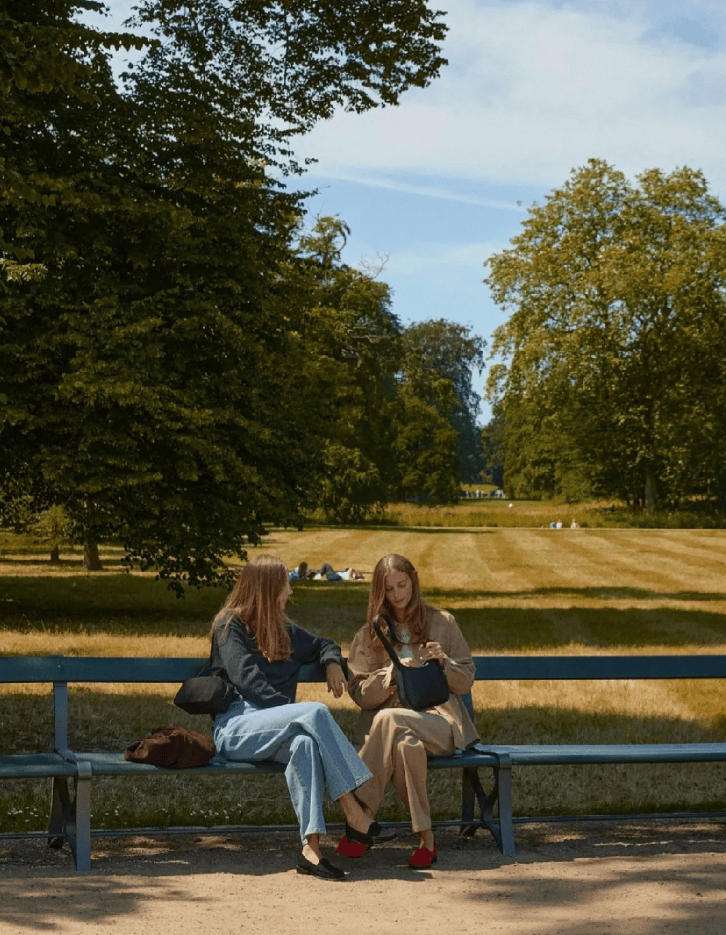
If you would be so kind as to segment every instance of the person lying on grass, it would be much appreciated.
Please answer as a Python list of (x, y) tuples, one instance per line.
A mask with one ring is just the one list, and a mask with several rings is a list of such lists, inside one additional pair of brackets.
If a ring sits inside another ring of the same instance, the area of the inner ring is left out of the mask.
[(383, 838), (381, 826), (366, 815), (353, 793), (372, 776), (324, 703), (294, 703), (300, 667), (316, 661), (326, 668), (328, 690), (338, 699), (347, 689), (340, 648), (325, 638), (314, 636), (293, 624), (284, 611), (292, 592), (285, 563), (271, 556), (258, 556), (244, 567), (234, 588), (212, 623), (210, 634), (212, 643), (211, 672), (232, 683), (239, 695), (225, 712), (215, 715), (213, 735), (218, 752), (228, 759), (244, 761), (271, 760), (286, 764), (285, 777), (299, 824), (303, 848), (297, 871), (333, 881), (344, 878), (345, 874), (320, 853), (320, 835), (325, 833), (323, 799), (325, 794), (340, 803), (346, 819), (346, 836), (368, 845)]

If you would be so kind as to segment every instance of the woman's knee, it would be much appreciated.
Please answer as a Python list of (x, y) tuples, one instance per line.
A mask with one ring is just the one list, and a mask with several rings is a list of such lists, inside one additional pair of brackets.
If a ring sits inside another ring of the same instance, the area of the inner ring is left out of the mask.
[(325, 703), (319, 702), (305, 702), (306, 711), (305, 718), (314, 725), (320, 726), (324, 725), (330, 727), (337, 724), (330, 709)]
[(383, 708), (376, 713), (372, 723), (371, 728), (380, 731), (405, 730), (412, 730), (415, 734), (415, 725), (412, 721), (411, 715), (416, 713), (408, 709), (400, 708)]
[(298, 756), (312, 757), (318, 753), (318, 745), (313, 737), (306, 733), (300, 733), (293, 737), (290, 742), (290, 749), (291, 757)]

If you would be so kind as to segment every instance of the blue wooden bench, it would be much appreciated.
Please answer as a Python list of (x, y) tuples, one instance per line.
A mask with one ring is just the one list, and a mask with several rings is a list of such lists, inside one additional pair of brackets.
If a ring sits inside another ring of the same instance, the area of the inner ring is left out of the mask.
[[(579, 764), (648, 764), (726, 762), (726, 743), (604, 744), (488, 744), (484, 738), (475, 751), (465, 753), (462, 759), (464, 770), (462, 820), (473, 816), (475, 798), (480, 806), (480, 817), (463, 830), (471, 834), (479, 827), (486, 827), (493, 834), (501, 853), (514, 857), (516, 852), (513, 825), (513, 767)], [(726, 678), (726, 655), (528, 656), (512, 656), (475, 657), (477, 681), (542, 680), (722, 679)], [(486, 796), (475, 773), (478, 766), (492, 766), (494, 780), (492, 792)], [(496, 805), (498, 817), (492, 815)]]
[[(53, 751), (0, 755), (0, 780), (48, 777), (52, 782), (48, 839), (55, 847), (68, 840), (78, 871), (91, 869), (91, 837), (90, 788), (94, 777), (104, 776), (177, 774), (181, 772), (125, 761), (123, 751), (87, 752), (68, 749), (68, 685), (75, 683), (178, 683), (198, 673), (205, 660), (182, 658), (102, 658), (49, 656), (45, 657), (0, 657), (0, 683), (51, 683), (53, 688), (54, 728)], [(650, 744), (559, 744), (489, 745), (485, 738), (477, 749), (429, 759), (429, 768), (462, 770), (461, 817), (455, 821), (467, 835), (481, 828), (489, 830), (503, 855), (515, 856), (512, 769), (523, 766), (598, 763), (660, 763), (726, 761), (726, 743)], [(475, 658), (477, 681), (589, 679), (726, 679), (726, 655), (670, 656), (491, 656)], [(284, 766), (274, 763), (237, 763), (216, 756), (207, 766), (182, 772), (203, 775), (283, 772)], [(317, 666), (308, 666), (301, 672), (301, 682), (324, 681), (324, 674)], [(485, 791), (478, 772), (482, 767), (494, 771), (491, 791)]]

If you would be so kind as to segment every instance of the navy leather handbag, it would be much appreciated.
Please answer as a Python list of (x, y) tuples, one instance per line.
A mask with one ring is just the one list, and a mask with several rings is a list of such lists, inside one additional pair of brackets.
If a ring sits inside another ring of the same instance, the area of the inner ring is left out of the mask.
[[(450, 695), (448, 684), (442, 666), (435, 660), (429, 660), (420, 667), (404, 666), (391, 642), (398, 642), (393, 621), (388, 615), (381, 613), (374, 618), (373, 625), (375, 631), (393, 662), (398, 696), (403, 705), (415, 710), (423, 710), (437, 706), (446, 702)], [(390, 638), (381, 629), (380, 620), (386, 624)]]

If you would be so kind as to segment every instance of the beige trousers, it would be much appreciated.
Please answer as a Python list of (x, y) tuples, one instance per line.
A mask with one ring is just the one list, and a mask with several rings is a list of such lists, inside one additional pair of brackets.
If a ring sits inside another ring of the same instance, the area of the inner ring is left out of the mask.
[(391, 781), (410, 813), (414, 833), (431, 829), (430, 810), (426, 787), (427, 755), (446, 755), (454, 752), (455, 745), (452, 727), (444, 717), (436, 713), (399, 708), (384, 708), (376, 714), (366, 741), (358, 753), (373, 774), (373, 778), (355, 790), (356, 797), (375, 815), (383, 799), (387, 783)]

